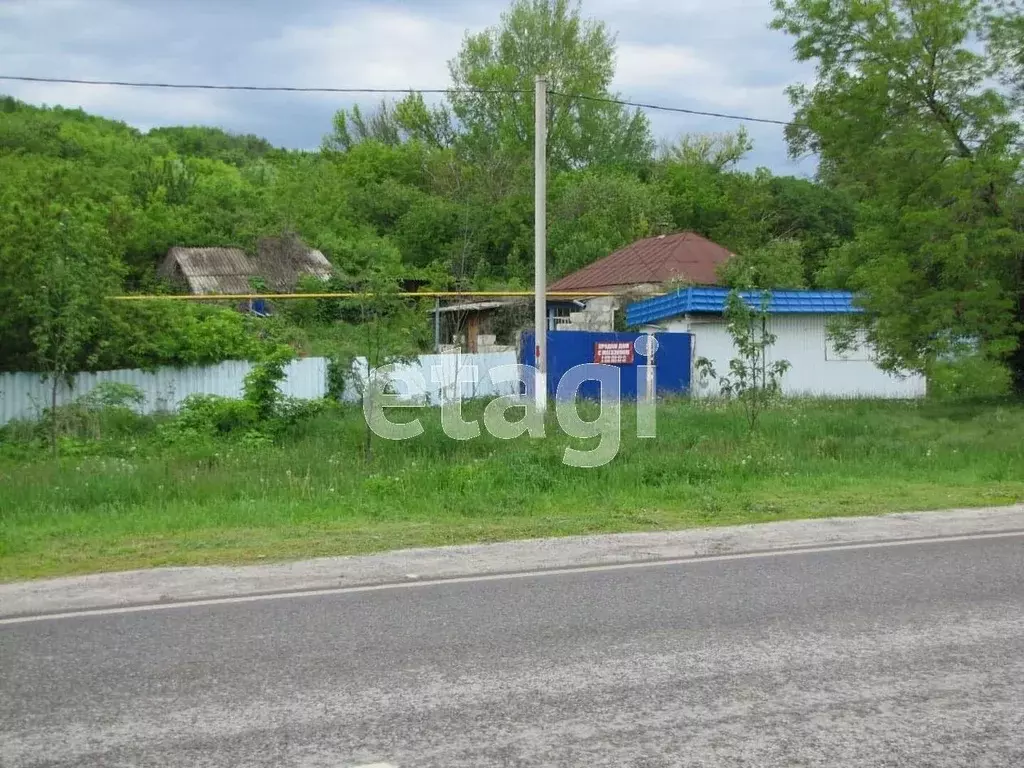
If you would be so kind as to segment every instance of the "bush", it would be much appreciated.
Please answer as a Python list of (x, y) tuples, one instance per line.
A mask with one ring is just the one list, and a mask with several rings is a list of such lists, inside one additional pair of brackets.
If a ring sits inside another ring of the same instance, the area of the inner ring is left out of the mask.
[[(337, 301), (320, 299), (301, 299), (281, 302), (281, 314), (285, 316), (290, 323), (303, 328), (309, 327), (318, 323), (331, 322), (336, 314), (336, 307)], [(320, 279), (312, 275), (302, 275), (299, 279), (295, 289), (295, 293), (320, 293), (331, 292), (332, 288), (328, 281)]]
[(288, 426), (296, 424), (318, 417), (333, 408), (338, 408), (337, 404), (328, 399), (306, 400), (297, 398), (283, 397), (278, 404), (277, 420), (284, 426)]
[(246, 375), (244, 382), (244, 398), (255, 410), (258, 420), (267, 421), (275, 416), (279, 405), (283, 398), (278, 388), (279, 383), (285, 378), (284, 369), (293, 358), (293, 352), (290, 347), (282, 346), (276, 349)]
[(145, 396), (137, 386), (118, 382), (103, 382), (70, 403), (43, 411), (42, 418), (36, 426), (44, 434), (56, 439), (66, 438), (99, 440), (105, 437), (121, 436), (140, 431), (147, 420), (136, 411), (145, 402)]
[(165, 443), (176, 444), (218, 436), (240, 436), (243, 444), (250, 446), (269, 444), (273, 437), (278, 437), (291, 428), (319, 416), (334, 405), (326, 400), (303, 400), (278, 396), (272, 417), (262, 418), (256, 404), (250, 400), (229, 398), (211, 395), (192, 395), (184, 401), (177, 417), (159, 428), (159, 434)]
[(90, 409), (97, 410), (112, 408), (121, 408), (136, 409), (145, 403), (145, 396), (141, 389), (135, 385), (118, 382), (101, 382), (89, 392), (75, 401)]
[(225, 434), (254, 428), (259, 421), (257, 408), (250, 401), (213, 395), (195, 394), (185, 399), (177, 417), (170, 426), (176, 431), (188, 430), (196, 433), (215, 434)]
[(937, 362), (928, 373), (928, 395), (938, 398), (985, 398), (1006, 396), (1010, 391), (1010, 373), (1006, 366), (998, 362), (977, 355), (953, 362)]

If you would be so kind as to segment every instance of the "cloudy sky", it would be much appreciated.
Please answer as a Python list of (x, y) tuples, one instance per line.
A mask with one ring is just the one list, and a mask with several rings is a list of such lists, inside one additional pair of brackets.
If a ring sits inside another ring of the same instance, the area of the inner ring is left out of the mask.
[[(457, 53), (464, 35), (497, 24), (506, 0), (413, 0), (382, 2), (355, 0), (0, 0), (0, 75), (260, 85), (408, 88), (443, 88), (449, 84), (447, 61)], [(781, 119), (792, 116), (782, 89), (789, 83), (809, 78), (809, 68), (793, 63), (788, 38), (766, 28), (771, 15), (769, 0), (583, 0), (584, 14), (605, 21), (618, 38), (618, 67), (614, 87), (622, 97), (644, 102)], [(264, 136), (277, 145), (314, 149), (329, 129), (332, 112), (354, 101), (339, 95), (150, 90), (80, 85), (35, 84), (0, 81), (0, 91), (35, 104), (75, 106), (146, 129), (157, 125), (202, 124)], [(810, 160), (789, 161), (780, 127), (749, 124), (755, 147), (745, 166), (766, 165), (778, 173), (806, 175), (814, 171)], [(651, 123), (659, 138), (687, 132), (716, 132), (736, 129), (737, 122), (652, 112)], [(359, 95), (360, 102), (372, 106), (376, 97)]]

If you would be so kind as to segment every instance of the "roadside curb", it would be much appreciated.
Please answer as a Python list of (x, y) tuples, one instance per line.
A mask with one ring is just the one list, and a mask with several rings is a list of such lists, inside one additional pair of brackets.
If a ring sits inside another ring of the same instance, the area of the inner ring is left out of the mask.
[(664, 532), (597, 535), (404, 550), (368, 555), (325, 558), (297, 562), (243, 566), (174, 567), (99, 574), (0, 585), (0, 618), (286, 592), (299, 592), (488, 575), (510, 574), (637, 562), (647, 562), (876, 542), (901, 541), (1024, 530), (1024, 504), (1012, 506), (789, 521)]

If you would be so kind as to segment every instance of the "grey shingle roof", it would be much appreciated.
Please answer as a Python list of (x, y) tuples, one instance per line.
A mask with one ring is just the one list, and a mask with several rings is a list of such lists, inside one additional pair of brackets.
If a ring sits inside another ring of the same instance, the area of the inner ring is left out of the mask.
[(307, 247), (296, 239), (282, 238), (265, 238), (259, 242), (256, 257), (251, 257), (239, 248), (201, 247), (172, 247), (158, 269), (158, 276), (182, 283), (194, 294), (210, 295), (219, 294), (246, 294), (252, 292), (251, 278), (258, 277), (264, 280), (269, 291), (284, 292), (293, 290), (302, 274), (309, 274), (325, 280), (332, 274), (331, 264), (321, 252)]

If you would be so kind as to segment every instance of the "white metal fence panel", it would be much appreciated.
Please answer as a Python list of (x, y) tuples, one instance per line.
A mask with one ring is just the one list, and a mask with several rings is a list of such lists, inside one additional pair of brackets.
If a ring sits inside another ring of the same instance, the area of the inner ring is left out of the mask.
[[(458, 353), (423, 355), (413, 362), (396, 364), (387, 377), (402, 400), (423, 401), (432, 406), (454, 401), (457, 396), (466, 399), (516, 394), (520, 391), (516, 380), (507, 380), (498, 374), (497, 369), (514, 366), (518, 363), (515, 351), (463, 354)], [(354, 367), (361, 381), (365, 383), (367, 364), (366, 358), (358, 358)], [(358, 400), (361, 387), (349, 384), (343, 398), (354, 401)]]
[[(203, 394), (237, 397), (242, 395), (244, 379), (254, 364), (246, 361), (226, 361), (212, 366), (176, 368), (163, 367), (150, 372), (139, 370), (118, 370), (75, 374), (70, 387), (64, 382), (59, 382), (57, 390), (57, 405), (64, 405), (86, 394), (102, 382), (115, 382), (133, 385), (141, 390), (146, 399), (140, 409), (144, 413), (176, 411), (188, 395)], [(52, 382), (38, 373), (0, 373), (0, 425), (16, 419), (35, 419), (51, 404)], [(327, 360), (323, 358), (306, 358), (292, 361), (286, 368), (286, 377), (279, 388), (287, 396), (304, 399), (325, 397)]]
[[(115, 382), (133, 385), (140, 389), (146, 399), (139, 410), (144, 413), (176, 412), (187, 397), (196, 393), (238, 398), (242, 396), (244, 379), (254, 364), (246, 361), (226, 361), (212, 366), (176, 368), (164, 367), (153, 371), (121, 370), (75, 374), (71, 387), (60, 381), (57, 390), (57, 406), (65, 405), (87, 394), (102, 382)], [(425, 400), (433, 406), (452, 401), (458, 392), (463, 399), (513, 394), (519, 391), (517, 381), (503, 381), (494, 375), (496, 369), (517, 364), (514, 351), (495, 353), (423, 355), (411, 363), (398, 365), (392, 377), (399, 393), (409, 400)], [(35, 419), (51, 404), (52, 382), (37, 373), (0, 373), (0, 426), (16, 419)], [(286, 368), (286, 376), (278, 388), (287, 396), (302, 399), (314, 399), (326, 396), (328, 359), (324, 358), (306, 358), (293, 361)], [(359, 388), (350, 384), (343, 398), (354, 402), (359, 399)], [(356, 366), (365, 382), (366, 359), (358, 359)]]

